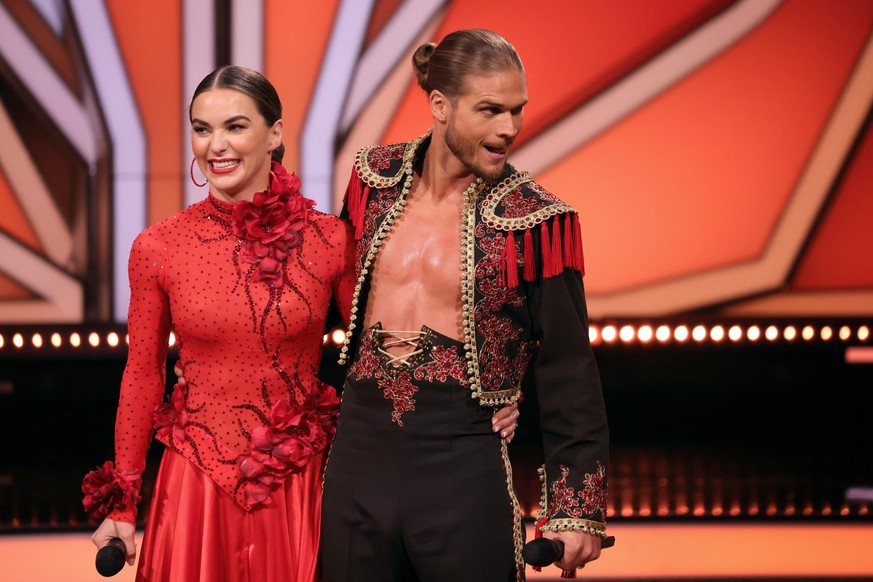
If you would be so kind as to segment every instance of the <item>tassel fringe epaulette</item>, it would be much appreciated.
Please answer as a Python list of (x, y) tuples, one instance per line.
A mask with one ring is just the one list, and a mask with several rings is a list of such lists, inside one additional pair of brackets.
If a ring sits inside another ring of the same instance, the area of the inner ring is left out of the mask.
[[(524, 229), (522, 252), (522, 279), (528, 283), (536, 280), (538, 271), (545, 280), (559, 275), (566, 269), (574, 269), (584, 276), (584, 260), (579, 219), (577, 213), (563, 213), (546, 220), (536, 226)], [(514, 233), (511, 229), (506, 236), (501, 268), (503, 283), (510, 288), (518, 287), (519, 282), (518, 270), (519, 266), (518, 251)], [(537, 258), (534, 247), (534, 236), (540, 236), (540, 252)]]
[(370, 189), (370, 185), (365, 185), (363, 181), (357, 174), (357, 169), (353, 167), (351, 177), (345, 195), (345, 203), (349, 214), (349, 218), (355, 230), (355, 239), (360, 240), (363, 234), (364, 216)]

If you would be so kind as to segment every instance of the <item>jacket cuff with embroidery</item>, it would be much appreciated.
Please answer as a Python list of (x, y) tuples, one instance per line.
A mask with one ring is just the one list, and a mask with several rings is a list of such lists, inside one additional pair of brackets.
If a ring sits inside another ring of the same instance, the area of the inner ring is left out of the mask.
[[(578, 531), (602, 537), (606, 537), (606, 469), (599, 460), (596, 469), (593, 473), (586, 473), (582, 476), (570, 475), (570, 470), (561, 464), (558, 468), (561, 473), (550, 480), (545, 467), (540, 467), (539, 472), (543, 487), (540, 512), (538, 514), (537, 527), (540, 532), (551, 531)], [(577, 483), (576, 487), (569, 485), (568, 480)]]

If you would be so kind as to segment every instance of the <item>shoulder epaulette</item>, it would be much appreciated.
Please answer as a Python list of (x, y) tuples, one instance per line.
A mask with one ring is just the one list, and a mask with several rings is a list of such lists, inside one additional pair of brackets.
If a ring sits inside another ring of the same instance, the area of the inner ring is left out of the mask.
[[(584, 262), (581, 237), (581, 228), (576, 210), (534, 182), (527, 172), (514, 172), (493, 187), (486, 196), (482, 206), (482, 220), (489, 226), (507, 233), (501, 264), (504, 283), (509, 287), (517, 287), (519, 258), (515, 240), (516, 231), (523, 237), (522, 275), (525, 281), (535, 281), (539, 269), (543, 279), (559, 275), (564, 269), (571, 268), (584, 275)], [(535, 257), (533, 238), (536, 229), (541, 242), (539, 257)], [(537, 263), (542, 266), (537, 270)]]
[(403, 176), (411, 172), (415, 154), (421, 142), (430, 137), (430, 132), (407, 143), (363, 147), (357, 151), (351, 177), (345, 195), (345, 201), (350, 219), (355, 228), (356, 239), (361, 239), (364, 213), (371, 188), (381, 189), (397, 185)]

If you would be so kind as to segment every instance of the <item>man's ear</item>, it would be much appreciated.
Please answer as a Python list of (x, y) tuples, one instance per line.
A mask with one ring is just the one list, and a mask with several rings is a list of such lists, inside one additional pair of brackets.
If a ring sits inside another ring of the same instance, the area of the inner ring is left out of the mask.
[(440, 90), (432, 90), (429, 96), (429, 105), (435, 122), (444, 123), (447, 121), (448, 116), (451, 105), (449, 100)]

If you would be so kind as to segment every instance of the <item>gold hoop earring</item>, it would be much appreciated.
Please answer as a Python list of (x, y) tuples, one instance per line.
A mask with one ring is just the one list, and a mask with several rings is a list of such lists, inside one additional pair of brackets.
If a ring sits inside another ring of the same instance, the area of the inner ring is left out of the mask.
[(195, 178), (193, 172), (194, 165), (197, 158), (192, 158), (191, 164), (189, 170), (189, 174), (192, 181), (197, 187), (203, 187), (207, 185), (208, 181), (204, 181), (203, 183), (198, 183)]

